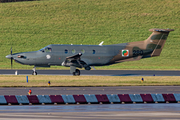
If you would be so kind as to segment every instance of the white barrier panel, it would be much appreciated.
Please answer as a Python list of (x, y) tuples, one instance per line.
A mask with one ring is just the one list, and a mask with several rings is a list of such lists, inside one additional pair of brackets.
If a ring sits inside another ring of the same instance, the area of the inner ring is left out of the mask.
[(29, 101), (26, 95), (17, 95), (15, 96), (18, 102), (18, 103), (27, 104), (29, 103)]
[(109, 102), (117, 103), (121, 102), (118, 96), (119, 95), (113, 94), (107, 94), (107, 96), (109, 100)]
[(85, 94), (84, 96), (87, 102), (90, 103), (98, 103), (98, 101), (95, 95), (93, 94)]
[(174, 93), (174, 98), (175, 96), (176, 101), (180, 101), (180, 94)]
[(39, 101), (39, 103), (52, 103), (51, 99), (50, 99), (49, 95), (37, 95), (37, 97)]
[(7, 102), (4, 96), (5, 95), (0, 95), (0, 104), (7, 104)]
[(73, 95), (62, 95), (62, 97), (65, 103), (76, 103), (74, 99)]
[(153, 98), (154, 102), (165, 102), (164, 98), (163, 98), (162, 94), (151, 94), (152, 98)]
[(141, 98), (140, 94), (129, 94), (129, 96), (132, 102), (143, 102), (142, 98)]

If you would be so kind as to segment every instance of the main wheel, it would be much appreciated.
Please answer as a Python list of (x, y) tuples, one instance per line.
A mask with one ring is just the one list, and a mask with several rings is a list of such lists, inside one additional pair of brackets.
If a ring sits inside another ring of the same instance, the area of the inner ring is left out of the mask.
[(37, 75), (37, 72), (33, 72), (32, 75)]
[(79, 76), (80, 74), (80, 70), (76, 69), (75, 73), (74, 71), (73, 74), (75, 76)]

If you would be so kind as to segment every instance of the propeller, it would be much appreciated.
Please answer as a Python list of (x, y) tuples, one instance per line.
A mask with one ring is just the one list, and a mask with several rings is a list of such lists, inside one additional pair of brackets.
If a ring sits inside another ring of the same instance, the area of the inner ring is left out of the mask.
[(12, 46), (11, 49), (10, 54), (6, 56), (6, 58), (11, 59), (11, 68), (12, 70), (13, 60), (14, 60), (12, 50)]

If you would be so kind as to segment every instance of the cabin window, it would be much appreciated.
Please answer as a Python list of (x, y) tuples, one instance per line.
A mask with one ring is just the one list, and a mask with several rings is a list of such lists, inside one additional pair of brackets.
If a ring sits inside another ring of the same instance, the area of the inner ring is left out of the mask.
[(76, 52), (75, 48), (74, 50), (73, 48), (72, 53), (75, 54)]
[(95, 54), (95, 50), (93, 50), (92, 53)]
[(85, 50), (83, 49), (82, 48), (81, 53), (85, 53)]
[(65, 54), (69, 53), (68, 52), (67, 48), (66, 50), (65, 48)]

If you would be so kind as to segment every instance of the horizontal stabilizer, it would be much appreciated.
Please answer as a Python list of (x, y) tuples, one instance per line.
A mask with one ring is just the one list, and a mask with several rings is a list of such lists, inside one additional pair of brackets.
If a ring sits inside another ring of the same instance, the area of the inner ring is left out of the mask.
[(174, 29), (164, 29), (152, 28), (154, 29), (149, 29), (149, 31), (154, 32), (167, 32), (174, 31)]

